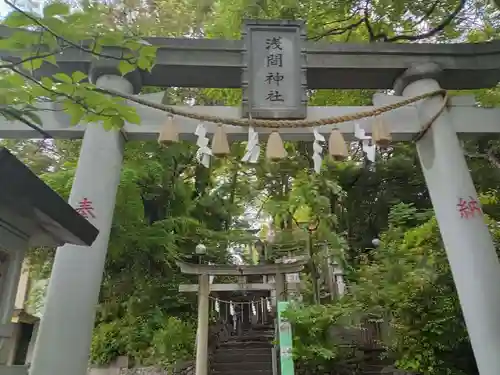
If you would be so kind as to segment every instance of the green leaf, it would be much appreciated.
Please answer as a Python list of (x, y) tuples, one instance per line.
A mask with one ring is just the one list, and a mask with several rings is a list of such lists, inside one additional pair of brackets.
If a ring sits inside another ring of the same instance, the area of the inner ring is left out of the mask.
[(50, 63), (55, 66), (57, 66), (57, 62), (56, 57), (55, 55), (50, 55), (46, 57), (45, 56), (44, 60), (49, 63)]
[(16, 49), (16, 42), (11, 39), (13, 38), (8, 38), (4, 39), (1, 39), (0, 42), (0, 49), (5, 50), (9, 50)]
[(43, 87), (36, 85), (31, 88), (31, 95), (35, 96), (36, 97), (40, 96), (43, 97), (51, 97), (54, 95), (50, 92), (46, 90), (49, 89), (51, 89), (51, 86), (47, 86), (47, 89)]
[(69, 14), (70, 10), (70, 8), (68, 4), (57, 2), (46, 5), (43, 10), (44, 17), (53, 17), (59, 15), (65, 15)]
[[(75, 39), (70, 36), (73, 32), (73, 28), (69, 29), (65, 21), (54, 17), (44, 18), (42, 22), (46, 27), (54, 32), (59, 35), (63, 35), (67, 39)], [(53, 41), (57, 39), (54, 36), (48, 33), (45, 33), (44, 38), (45, 43), (49, 42), (53, 48), (54, 47)]]
[[(3, 22), (4, 25), (9, 27), (16, 28), (21, 27), (32, 26), (36, 24), (32, 19), (24, 14), (18, 11), (13, 11), (7, 16)], [(35, 17), (37, 16), (32, 16)]]
[(42, 77), (41, 80), (41, 84), (42, 82), (43, 86), (47, 87), (48, 89), (52, 89), (54, 83), (50, 78), (46, 77)]
[(97, 115), (92, 113), (88, 113), (85, 117), (85, 121), (90, 123), (92, 122), (96, 122), (101, 120), (100, 116)]
[(152, 65), (150, 60), (149, 59), (142, 56), (141, 55), (138, 59), (137, 64), (138, 68), (144, 70), (150, 70), (151, 66)]
[(75, 71), (74, 73), (73, 71), (72, 78), (73, 82), (78, 83), (81, 81), (82, 81), (88, 77), (86, 74), (80, 71)]
[(112, 118), (107, 118), (102, 121), (103, 128), (107, 131), (111, 131), (109, 130), (113, 129), (113, 123)]
[(127, 122), (134, 124), (140, 124), (141, 122), (141, 118), (137, 113), (134, 107), (124, 106), (118, 110), (120, 113)]
[(139, 56), (137, 64), (140, 69), (151, 71), (155, 63), (157, 47), (151, 46), (142, 46), (139, 52)]
[(27, 61), (23, 62), (22, 66), (26, 69), (32, 71), (39, 69), (42, 65), (45, 59), (41, 58), (36, 58), (28, 54), (23, 57), (23, 59), (28, 59)]
[(84, 109), (80, 106), (75, 104), (67, 107), (67, 112), (70, 116), (70, 124), (71, 126), (75, 126), (79, 124), (83, 117), (84, 117), (85, 113)]
[(14, 87), (20, 87), (24, 85), (25, 83), (25, 78), (18, 74), (11, 74), (10, 76), (9, 74), (8, 80), (12, 85)]
[(123, 60), (119, 62), (118, 68), (119, 70), (122, 75), (126, 75), (126, 74), (131, 72), (135, 70), (136, 68), (136, 66), (126, 61)]
[(0, 48), (4, 49), (15, 50), (20, 50), (25, 51), (33, 45), (36, 41), (36, 35), (33, 33), (25, 31), (17, 31), (12, 33), (9, 38), (4, 39), (0, 40)]
[(124, 124), (124, 119), (121, 117), (117, 116), (113, 116), (112, 118), (111, 116), (111, 123), (113, 128), (115, 128), (119, 129), (123, 128)]
[(64, 73), (57, 73), (52, 76), (57, 80), (66, 83), (73, 83), (73, 81), (71, 77)]
[(57, 91), (63, 93), (67, 95), (74, 95), (75, 90), (75, 86), (71, 83), (59, 83), (56, 87)]
[(94, 41), (90, 49), (92, 50), (94, 54), (98, 54), (97, 55), (102, 53), (103, 46), (96, 41)]

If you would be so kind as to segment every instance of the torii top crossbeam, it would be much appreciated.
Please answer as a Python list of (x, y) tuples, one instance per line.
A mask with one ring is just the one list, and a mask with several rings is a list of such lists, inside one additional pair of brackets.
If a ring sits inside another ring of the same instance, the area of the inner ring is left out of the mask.
[[(488, 43), (466, 44), (395, 44), (309, 43), (305, 44), (307, 74), (307, 86), (311, 89), (391, 89), (396, 79), (411, 65), (433, 61), (443, 70), (439, 82), (444, 89), (475, 89), (495, 86), (500, 80), (500, 40)], [(244, 42), (239, 40), (170, 38), (144, 38), (153, 45), (159, 46), (155, 68), (151, 73), (142, 72), (140, 85), (148, 86), (167, 87), (236, 88), (241, 88), (242, 53)], [(90, 70), (93, 56), (78, 49), (70, 47), (57, 56), (58, 67), (46, 63), (36, 72), (36, 76), (49, 76), (59, 72), (70, 74), (74, 71)], [(11, 51), (0, 51), (0, 58), (7, 61), (19, 60), (20, 56), (13, 56)], [(6, 38), (16, 30), (0, 25), (0, 38)], [(108, 54), (120, 56), (121, 48), (114, 47), (102, 51)]]
[(308, 260), (304, 259), (293, 263), (283, 264), (244, 265), (218, 265), (196, 264), (187, 263), (179, 261), (176, 262), (182, 273), (201, 275), (226, 276), (237, 276), (260, 275), (269, 275), (295, 273), (301, 271)]

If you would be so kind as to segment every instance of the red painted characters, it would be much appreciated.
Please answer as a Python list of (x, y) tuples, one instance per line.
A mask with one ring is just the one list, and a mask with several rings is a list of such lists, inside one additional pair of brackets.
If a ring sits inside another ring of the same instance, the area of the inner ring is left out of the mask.
[(94, 213), (94, 208), (91, 201), (85, 197), (78, 203), (78, 207), (75, 209), (79, 214), (87, 219), (90, 218), (94, 218), (96, 217)]
[(460, 217), (464, 219), (468, 219), (476, 217), (476, 214), (480, 216), (482, 214), (482, 210), (478, 201), (471, 196), (470, 197), (469, 195), (468, 200), (461, 198), (459, 198), (459, 202), (457, 205), (457, 209), (460, 214)]

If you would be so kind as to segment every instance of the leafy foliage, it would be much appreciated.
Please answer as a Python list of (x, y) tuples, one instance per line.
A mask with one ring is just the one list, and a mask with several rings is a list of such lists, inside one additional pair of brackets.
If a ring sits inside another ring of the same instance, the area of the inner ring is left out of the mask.
[(440, 238), (436, 220), (429, 217), (429, 212), (419, 212), (410, 205), (399, 204), (391, 211), (389, 228), (382, 238), (383, 247), (375, 249), (359, 268), (357, 283), (351, 287), (351, 296), (364, 311), (376, 314), (380, 318), (390, 322), (390, 336), (386, 339), (390, 349), (396, 356), (398, 365), (403, 368), (425, 374), (470, 374), (476, 371), (472, 354), (450, 270)]
[(357, 354), (356, 348), (344, 344), (339, 338), (335, 329), (336, 326), (343, 325), (347, 323), (343, 316), (345, 312), (341, 305), (314, 305), (310, 306), (299, 304), (294, 306), (285, 313), (293, 325), (293, 331), (294, 337), (293, 344), (294, 356), (298, 364), (300, 373), (322, 373), (329, 372), (333, 369), (340, 373), (352, 374), (356, 369), (356, 361), (351, 365), (349, 362), (356, 358)]
[(138, 363), (145, 365), (154, 365), (171, 369), (173, 365), (192, 359), (195, 340), (195, 330), (192, 324), (173, 317), (167, 317), (159, 311), (152, 315), (144, 316), (129, 316), (127, 320), (116, 320), (98, 325), (94, 334), (92, 344), (92, 362), (98, 364), (107, 364), (120, 355), (127, 354)]
[[(49, 100), (59, 104), (62, 109), (70, 115), (72, 126), (80, 123), (101, 121), (106, 129), (123, 127), (125, 121), (138, 124), (140, 119), (133, 109), (126, 105), (122, 99), (112, 97), (96, 90), (93, 84), (87, 82), (87, 72), (76, 71), (69, 75), (59, 72), (50, 77), (35, 78), (35, 72), (45, 64), (57, 66), (56, 56), (72, 51), (80, 50), (84, 53), (117, 61), (119, 70), (124, 75), (137, 68), (148, 71), (152, 70), (156, 57), (156, 48), (141, 38), (133, 37), (120, 30), (112, 30), (104, 23), (97, 22), (104, 9), (99, 5), (86, 6), (82, 11), (72, 11), (69, 5), (61, 2), (48, 3), (44, 8), (43, 15), (30, 14), (8, 2), (15, 9), (3, 21), (3, 25), (13, 29), (10, 37), (0, 40), (0, 48), (9, 52), (16, 57), (13, 61), (2, 65), (3, 71), (0, 77), (0, 103), (3, 107), (0, 113), (7, 119), (20, 119), (35, 125), (42, 126), (40, 119), (36, 114), (41, 100), (45, 101)], [(120, 57), (103, 52), (103, 46), (122, 45), (124, 49)]]
[[(390, 359), (400, 367), (431, 375), (476, 373), (475, 367), (454, 287), (413, 144), (398, 144), (378, 154), (377, 165), (369, 165), (357, 145), (352, 145), (352, 159), (342, 163), (325, 162), (320, 175), (311, 174), (311, 143), (301, 142), (286, 145), (290, 158), (278, 163), (261, 162), (253, 167), (241, 164), (242, 144), (232, 144), (233, 157), (216, 161), (208, 171), (195, 162), (193, 145), (180, 144), (165, 149), (148, 142), (127, 144), (92, 347), (92, 360), (104, 364), (118, 355), (128, 354), (136, 363), (169, 366), (192, 356), (194, 339), (194, 295), (179, 295), (178, 283), (191, 281), (179, 273), (174, 263), (177, 258), (190, 258), (197, 243), (203, 242), (209, 250), (207, 261), (230, 262), (228, 249), (251, 248), (254, 238), (246, 230), (265, 218), (277, 235), (269, 248), (271, 258), (309, 253), (313, 260), (304, 275), (304, 302), (288, 312), (295, 331), (295, 350), (299, 366), (324, 373), (340, 369), (352, 373), (360, 359), (357, 351), (339, 344), (336, 328), (356, 326), (359, 317), (369, 312), (373, 318), (391, 323), (385, 345)], [(486, 41), (498, 38), (500, 14), (480, 0), (466, 2), (454, 0), (409, 2), (401, 0), (363, 1), (284, 0), (262, 1), (190, 0), (110, 0), (105, 3), (83, 1), (73, 8), (61, 2), (48, 3), (40, 16), (15, 7), (2, 24), (12, 29), (12, 35), (0, 41), (0, 49), (9, 51), (17, 58), (3, 62), (0, 74), (0, 112), (6, 119), (19, 119), (30, 124), (42, 125), (35, 113), (46, 101), (54, 101), (70, 116), (72, 124), (101, 121), (107, 129), (122, 127), (124, 121), (140, 124), (140, 117), (121, 100), (98, 91), (82, 70), (70, 76), (61, 72), (39, 80), (35, 73), (43, 65), (56, 67), (56, 56), (76, 50), (95, 58), (115, 60), (123, 76), (136, 68), (148, 71), (155, 65), (156, 49), (145, 41), (146, 36), (174, 36), (239, 38), (242, 18), (281, 18), (306, 20), (310, 41), (359, 42), (390, 41)], [(2, 141), (63, 196), (68, 197), (79, 151), (79, 141)], [(490, 137), (468, 140), (464, 144), (472, 174), (492, 222), (499, 220), (498, 187), (500, 182), (499, 141)], [(194, 99), (199, 104), (240, 105), (241, 90), (170, 88), (165, 97), (171, 105)], [(323, 276), (323, 268), (333, 259), (344, 263), (350, 287), (348, 297), (331, 304), (323, 284), (318, 305), (312, 281)], [(319, 90), (310, 92), (310, 105), (365, 105), (371, 101), (372, 90)], [(33, 273), (42, 278), (48, 275), (54, 252), (34, 248), (30, 255)], [(474, 91), (481, 106), (498, 106), (500, 97), (498, 88)], [(106, 56), (105, 45), (125, 46), (122, 56)], [(384, 246), (374, 251), (371, 240), (381, 236)]]

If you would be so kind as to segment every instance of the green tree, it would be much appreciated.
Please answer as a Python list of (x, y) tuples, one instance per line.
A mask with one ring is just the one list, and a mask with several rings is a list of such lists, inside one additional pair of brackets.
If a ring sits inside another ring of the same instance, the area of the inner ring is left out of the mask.
[[(229, 261), (228, 247), (252, 241), (252, 237), (245, 232), (246, 224), (235, 219), (242, 213), (243, 206), (239, 202), (248, 190), (243, 180), (235, 186), (234, 179), (242, 177), (234, 166), (239, 163), (233, 159), (217, 161), (210, 171), (202, 168), (193, 162), (195, 148), (189, 144), (178, 144), (165, 148), (151, 142), (127, 143), (116, 206), (102, 287), (95, 334), (93, 342), (93, 361), (104, 364), (118, 355), (129, 355), (136, 363), (171, 365), (173, 360), (192, 354), (193, 319), (195, 315), (195, 296), (178, 294), (178, 284), (193, 282), (190, 278), (182, 275), (175, 264), (175, 260), (192, 258), (197, 243), (204, 243), (208, 250), (207, 261), (222, 263)], [(72, 163), (65, 163), (58, 171), (45, 174), (43, 178), (63, 196), (68, 197), (76, 165)], [(40, 277), (47, 276), (53, 252), (43, 253), (35, 249), (32, 256)], [(170, 329), (189, 333), (161, 346), (162, 339)], [(180, 352), (164, 354), (177, 345)], [(232, 201), (226, 198), (233, 195)]]
[[(392, 313), (393, 337), (387, 345), (392, 358), (401, 367), (415, 369), (427, 374), (472, 373), (474, 368), (460, 312), (435, 223), (428, 210), (431, 206), (413, 145), (398, 144), (379, 154), (376, 165), (369, 165), (355, 144), (351, 160), (343, 163), (325, 162), (321, 175), (311, 174), (311, 144), (305, 141), (286, 145), (290, 157), (278, 163), (261, 162), (253, 167), (241, 164), (242, 144), (233, 144), (233, 156), (206, 169), (195, 163), (193, 145), (181, 144), (166, 148), (148, 142), (127, 144), (93, 344), (93, 360), (102, 363), (125, 353), (137, 362), (169, 365), (192, 354), (194, 296), (177, 294), (178, 284), (189, 280), (178, 272), (174, 260), (191, 256), (196, 243), (203, 242), (209, 249), (209, 259), (220, 262), (229, 261), (228, 247), (248, 246), (254, 239), (244, 231), (264, 216), (270, 217), (277, 236), (270, 249), (274, 257), (310, 251), (313, 262), (308, 266), (306, 304), (293, 312), (299, 361), (329, 371), (357, 354), (340, 348), (327, 334), (328, 326), (349, 323), (341, 320), (344, 315)], [(73, 123), (103, 121), (106, 128), (121, 127), (125, 121), (137, 124), (141, 119), (120, 99), (96, 89), (82, 72), (38, 79), (31, 73), (44, 62), (53, 65), (57, 54), (73, 47), (105, 59), (104, 45), (117, 44), (129, 49), (115, 60), (124, 74), (135, 68), (151, 69), (157, 52), (140, 38), (147, 36), (179, 36), (239, 38), (242, 18), (282, 18), (307, 20), (308, 39), (341, 42), (487, 41), (498, 37), (499, 12), (479, 1), (326, 1), (315, 0), (229, 1), (160, 0), (143, 2), (115, 0), (106, 5), (82, 1), (80, 10), (71, 11), (67, 5), (56, 3), (47, 5), (41, 17), (15, 9), (4, 22), (5, 27), (22, 28), (0, 42), (0, 48), (17, 53), (22, 61), (6, 61), (0, 80), (1, 113), (8, 119), (17, 118), (35, 127), (41, 125), (34, 113), (42, 100), (56, 101), (71, 115)], [(79, 146), (78, 142), (11, 142), (6, 143), (65, 198), (69, 194)], [(484, 209), (493, 219), (498, 220), (498, 141), (478, 139), (466, 141), (465, 147), (478, 190), (489, 199)], [(352, 295), (340, 304), (308, 304), (317, 300), (311, 284), (331, 256), (347, 260)], [(170, 88), (165, 96), (172, 105), (194, 98), (200, 104), (240, 105), (241, 90)], [(310, 92), (310, 105), (362, 105), (370, 103), (372, 90), (319, 90)], [(34, 249), (30, 257), (39, 275), (47, 275), (53, 254)], [(476, 91), (481, 105), (498, 105), (499, 89)], [(371, 251), (371, 239), (382, 235), (385, 248)], [(47, 52), (35, 47), (42, 42), (48, 46)], [(91, 41), (87, 47), (78, 44), (83, 39)], [(404, 260), (401, 265), (391, 263), (395, 258)], [(181, 339), (166, 342), (165, 337)], [(400, 275), (409, 271), (408, 280)], [(259, 214), (247, 219), (254, 210)]]

